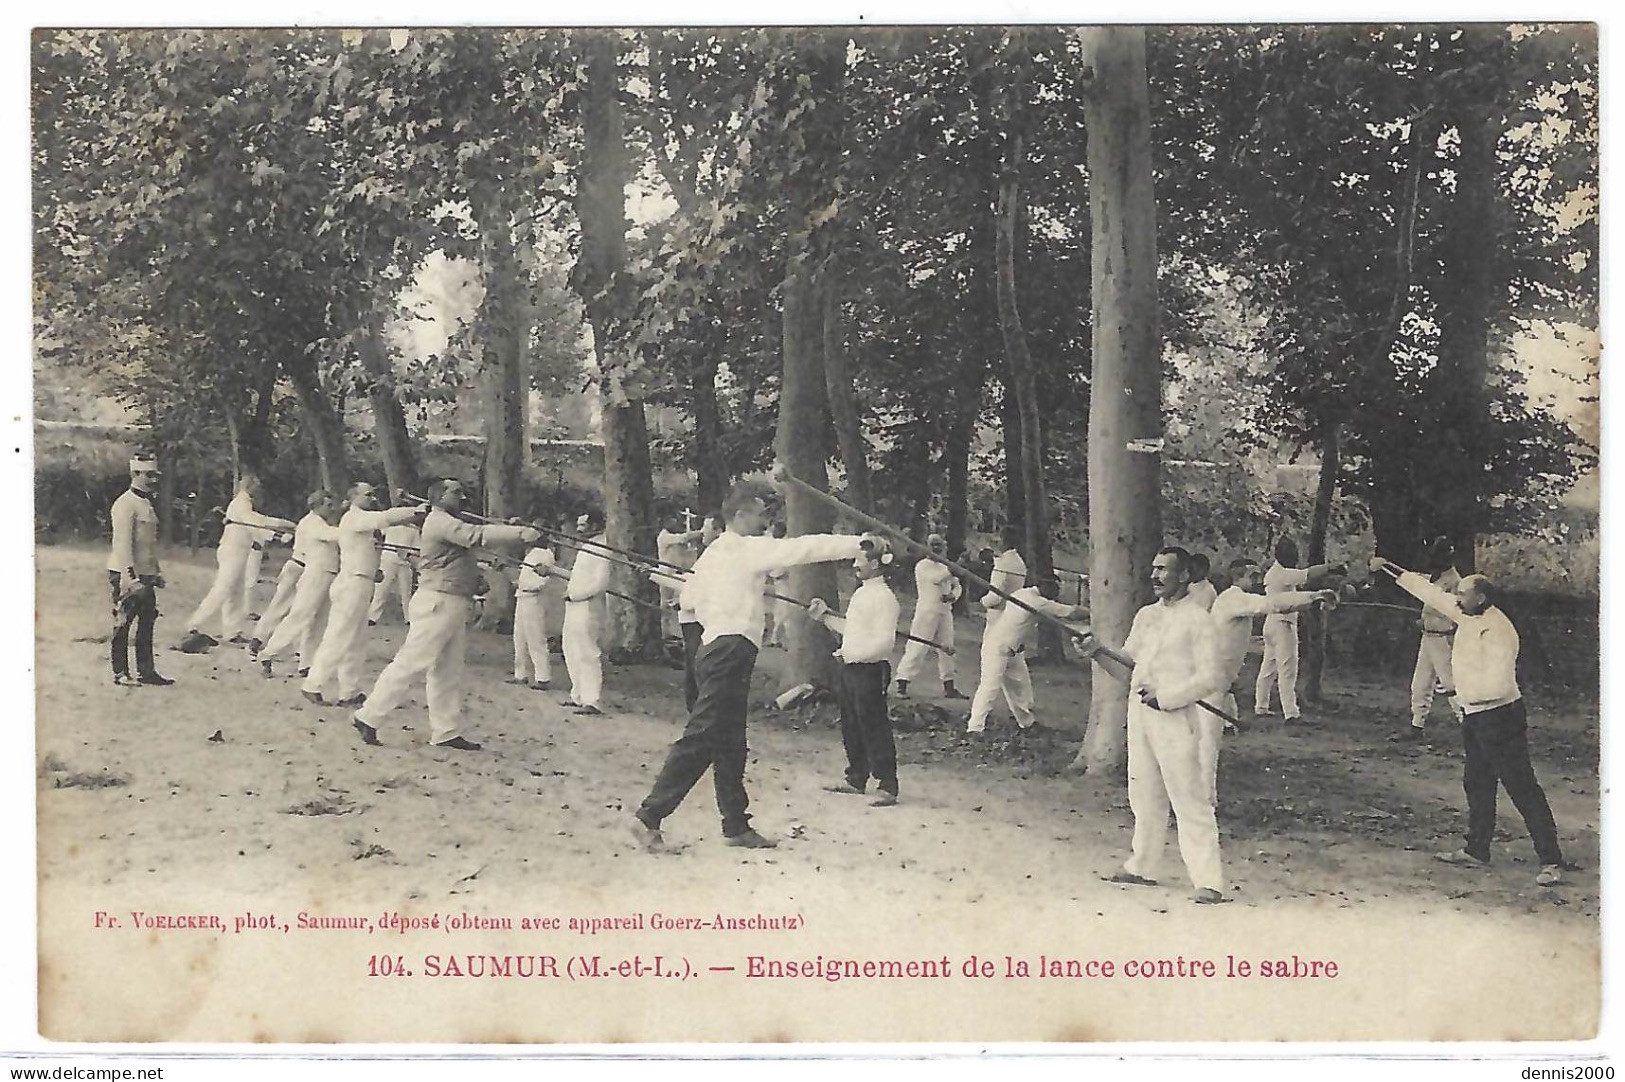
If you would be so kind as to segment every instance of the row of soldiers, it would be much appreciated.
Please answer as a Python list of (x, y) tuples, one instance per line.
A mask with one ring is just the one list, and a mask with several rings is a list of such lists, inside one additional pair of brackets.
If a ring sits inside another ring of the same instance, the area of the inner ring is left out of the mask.
[[(296, 649), (308, 663), (302, 691), (313, 703), (356, 707), (352, 725), (366, 744), (379, 744), (383, 722), (420, 675), (426, 679), (432, 746), (480, 751), (461, 731), (466, 633), (482, 578), (476, 550), (529, 545), (516, 585), (514, 680), (539, 689), (549, 686), (540, 590), (559, 570), (539, 528), (469, 520), (466, 491), (455, 479), (436, 483), (427, 504), (383, 509), (371, 485), (353, 486), (347, 509), (320, 492), (299, 524), (263, 515), (252, 506), (256, 483), (248, 479), (227, 509), (227, 524), (214, 585), (190, 623), (189, 638), (218, 610), (229, 633), (233, 599), (242, 597), (243, 534), (256, 530), (293, 533), (294, 566), (248, 645), (266, 672)], [(861, 795), (875, 782), (874, 806), (889, 807), (899, 801), (896, 750), (886, 703), (901, 607), (884, 577), (893, 554), (877, 535), (771, 536), (765, 490), (742, 483), (698, 532), (664, 531), (665, 556), (696, 542), (702, 550), (690, 569), (677, 559), (643, 558), (610, 547), (591, 519), (577, 525), (594, 536), (562, 542), (579, 551), (566, 588), (563, 645), (577, 713), (598, 714), (601, 674), (593, 604), (607, 589), (611, 561), (634, 565), (660, 585), (684, 643), (686, 729), (673, 745), (631, 828), (640, 846), (664, 850), (661, 825), (708, 770), (713, 776), (726, 844), (761, 849), (777, 844), (751, 827), (744, 778), (746, 717), (751, 676), (776, 602), (788, 567), (849, 560), (858, 585), (843, 616), (816, 598), (804, 608), (836, 634), (845, 775), (827, 789)], [(1191, 553), (1171, 546), (1156, 555), (1149, 581), (1157, 600), (1141, 610), (1121, 648), (1099, 642), (1085, 625), (1086, 607), (1062, 604), (1054, 577), (1029, 585), (1014, 544), (999, 556), (980, 605), (989, 613), (967, 730), (982, 733), (1000, 692), (1021, 729), (1037, 725), (1024, 653), (1037, 620), (1058, 622), (1082, 653), (1128, 686), (1129, 799), (1136, 823), (1130, 858), (1112, 882), (1155, 885), (1172, 809), (1182, 856), (1200, 904), (1228, 901), (1218, 847), (1216, 774), (1221, 731), (1238, 709), (1230, 689), (1240, 671), (1255, 617), (1265, 617), (1266, 664), (1278, 668), (1287, 719), (1296, 717), (1287, 635), (1270, 630), (1307, 607), (1336, 603), (1337, 592), (1323, 585), (1343, 571), (1325, 564), (1301, 569), (1288, 542), (1267, 571), (1245, 558), (1230, 564), (1231, 586), (1219, 593)], [(1562, 862), (1549, 809), (1529, 764), (1521, 704), (1506, 656), (1504, 616), (1495, 622), (1489, 583), (1474, 575), (1453, 594), (1380, 558), (1372, 563), (1453, 623), (1483, 629), (1468, 647), (1464, 677), (1462, 639), (1455, 646), (1458, 706), (1467, 726), (1468, 846), (1441, 857), (1452, 863), (1487, 863), (1496, 783), (1505, 783), (1541, 850), (1541, 883), (1559, 882)], [(161, 586), (150, 494), (155, 465), (136, 460), (130, 489), (114, 508), (115, 675), (128, 679), (120, 636), (135, 622), (141, 683), (169, 683), (151, 667), (152, 590)], [(962, 588), (935, 535), (915, 570), (918, 602), (896, 688), (899, 695), (934, 651), (940, 664), (952, 658), (952, 606)], [(361, 640), (393, 589), (405, 600), (409, 634), (368, 693), (361, 690)], [(312, 630), (324, 598), (329, 611), (319, 642)], [(419, 580), (408, 602), (409, 573), (414, 560)], [(951, 668), (939, 668), (947, 691), (954, 692)]]

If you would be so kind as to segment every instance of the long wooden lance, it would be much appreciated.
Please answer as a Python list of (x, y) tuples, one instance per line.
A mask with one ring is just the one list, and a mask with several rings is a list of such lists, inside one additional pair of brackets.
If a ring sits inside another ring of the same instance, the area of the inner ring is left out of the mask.
[[(589, 553), (644, 573), (650, 567), (665, 567), (681, 572), (689, 570), (681, 565), (621, 549), (590, 539), (534, 523), (521, 522), (517, 524), (528, 526), (553, 539), (562, 547), (575, 551)], [(510, 525), (506, 520), (492, 519), (463, 510), (458, 516), (474, 522), (493, 525)], [(415, 500), (423, 499), (405, 492), (406, 499)]]
[[(897, 542), (908, 551), (929, 557), (942, 563), (968, 581), (1055, 626), (1072, 638), (1081, 640), (1086, 634), (1057, 617), (1038, 609), (1012, 594), (1000, 589), (956, 562), (935, 554), (900, 529), (855, 508), (798, 478), (781, 463), (773, 471), (774, 479), (793, 486), (834, 512), (851, 518), (875, 532)], [(1206, 701), (1198, 700), (1197, 705), (1240, 729), (1242, 723), (1226, 711)], [(1096, 641), (1101, 652), (1132, 668), (1132, 659)]]

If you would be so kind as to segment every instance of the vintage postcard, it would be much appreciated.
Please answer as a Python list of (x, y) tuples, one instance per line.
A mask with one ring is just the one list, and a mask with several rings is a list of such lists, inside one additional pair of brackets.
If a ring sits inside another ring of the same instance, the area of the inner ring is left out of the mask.
[(39, 1033), (48, 1041), (514, 1045), (958, 1043), (1591, 1041), (1602, 1015), (1599, 631), (1599, 52), (1593, 24), (1260, 25), (631, 28), (35, 28), (30, 38)]

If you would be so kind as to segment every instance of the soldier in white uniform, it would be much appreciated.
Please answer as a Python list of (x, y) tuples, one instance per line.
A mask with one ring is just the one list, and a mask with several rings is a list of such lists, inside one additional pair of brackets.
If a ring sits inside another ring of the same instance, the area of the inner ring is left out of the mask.
[(380, 555), (380, 569), (382, 578), (375, 588), (368, 614), (368, 626), (376, 626), (383, 617), (384, 610), (391, 597), (397, 597), (404, 621), (410, 606), (415, 571), (416, 553), (420, 543), (420, 527), (414, 522), (405, 522), (388, 527), (383, 533), (384, 548)]
[[(953, 605), (963, 591), (959, 580), (944, 561), (948, 549), (943, 535), (932, 533), (926, 540), (931, 555), (920, 560), (915, 566), (916, 600), (909, 633), (917, 638), (930, 640), (950, 650), (954, 645)], [(895, 677), (898, 697), (908, 698), (908, 687), (934, 653), (945, 699), (961, 699), (966, 698), (955, 686), (955, 658), (947, 650), (910, 640), (906, 646)]]
[(277, 623), (257, 655), (265, 676), (273, 676), (273, 662), (298, 652), (301, 675), (306, 675), (320, 641), (330, 602), (330, 590), (339, 570), (338, 523), (345, 507), (336, 494), (328, 492), (326, 501), (300, 521), (295, 531), (295, 550), (303, 554), (303, 564), (288, 613)]
[[(990, 606), (990, 624), (982, 640), (980, 678), (972, 703), (967, 726), (967, 733), (982, 733), (1000, 691), (1019, 728), (1025, 730), (1034, 726), (1032, 683), (1025, 658), (1026, 644), (1038, 617), (1030, 610), (991, 594), (986, 596), (999, 602), (996, 617)], [(1023, 587), (1010, 594), (1031, 608), (1064, 620), (1086, 619), (1086, 607), (1066, 605), (1058, 601), (1059, 581), (1051, 578), (1033, 587)]]
[(332, 700), (333, 705), (355, 705), (364, 700), (362, 689), (367, 614), (378, 578), (380, 552), (375, 534), (387, 527), (422, 517), (426, 509), (419, 507), (379, 509), (379, 497), (375, 486), (363, 481), (351, 486), (349, 507), (338, 522), (340, 567), (329, 594), (331, 606), (326, 629), (300, 690), (308, 700), (321, 704), (328, 701), (322, 693), (330, 687), (337, 691)]
[(1092, 638), (1085, 640), (1084, 652), (1117, 677), (1128, 679), (1128, 789), (1134, 824), (1131, 857), (1110, 881), (1155, 886), (1167, 837), (1170, 805), (1175, 815), (1181, 857), (1196, 890), (1194, 901), (1203, 904), (1227, 902), (1212, 787), (1198, 749), (1202, 709), (1196, 701), (1220, 694), (1223, 682), (1211, 615), (1189, 596), (1189, 554), (1178, 548), (1164, 548), (1152, 562), (1151, 583), (1158, 600), (1138, 611), (1122, 651), (1132, 662), (1131, 670), (1102, 650)]
[(221, 640), (247, 642), (242, 636), (247, 610), (244, 603), (247, 568), (256, 538), (275, 532), (292, 533), (297, 526), (292, 521), (258, 513), (253, 505), (260, 488), (258, 476), (245, 474), (226, 510), (226, 522), (217, 550), (217, 571), (211, 588), (187, 622), (189, 636), (213, 637), (206, 634), (206, 628), (218, 621)]
[[(1018, 547), (1022, 537), (1021, 528), (1007, 525), (1001, 535), (1004, 549), (996, 555), (989, 581), (994, 588), (1006, 594), (1012, 594), (1026, 585), (1027, 567)], [(998, 594), (990, 591), (982, 597), (980, 603), (986, 615), (989, 630), (994, 626), (1006, 603)]]
[(271, 603), (257, 622), (248, 646), (250, 655), (258, 655), (291, 610), (298, 584), (306, 564), (306, 544), (311, 524), (322, 523), (321, 511), (333, 501), (333, 495), (326, 490), (315, 490), (307, 499), (307, 513), (295, 527), (290, 554), (280, 571)]
[(513, 631), (514, 658), (512, 683), (526, 685), (535, 690), (546, 690), (550, 687), (551, 672), (543, 592), (555, 569), (556, 559), (552, 549), (538, 545), (527, 552), (516, 579)]
[[(1456, 694), (1451, 662), (1453, 642), (1457, 627), (1453, 617), (1424, 603), (1420, 616), (1421, 636), (1410, 689), (1411, 720), (1408, 729), (1396, 739), (1415, 742), (1424, 738), (1426, 721), (1432, 706), (1436, 686), (1443, 688), (1453, 713), (1459, 720), (1462, 713)], [(1429, 563), (1431, 583), (1453, 596), (1461, 577), (1453, 564), (1453, 552), (1447, 540), (1442, 538), (1434, 544)]]
[[(599, 610), (609, 583), (610, 564), (604, 555), (588, 548), (579, 552), (572, 567), (565, 596), (565, 609), (562, 631), (562, 650), (572, 689), (564, 705), (574, 707), (574, 713), (581, 715), (601, 715), (602, 668), (599, 638)], [(587, 514), (578, 521), (579, 532), (592, 534), (591, 543), (598, 545), (606, 544), (602, 518), (595, 514)]]
[(156, 460), (138, 454), (130, 459), (130, 486), (111, 505), (112, 544), (107, 569), (112, 598), (114, 629), (111, 642), (111, 661), (114, 684), (132, 686), (129, 665), (130, 628), (135, 625), (136, 683), (166, 687), (174, 682), (158, 673), (154, 663), (153, 634), (158, 611), (155, 591), (164, 586), (157, 546), (159, 518), (151, 502), (160, 473)]
[[(1255, 714), (1260, 717), (1271, 716), (1271, 696), (1278, 682), (1284, 720), (1289, 723), (1302, 721), (1297, 695), (1299, 655), (1298, 618), (1295, 612), (1271, 613), (1263, 619), (1264, 652), (1255, 686)], [(1264, 574), (1263, 583), (1266, 595), (1312, 587), (1341, 569), (1325, 563), (1303, 568), (1296, 567), (1299, 557), (1297, 545), (1289, 538), (1280, 538), (1275, 547), (1275, 561)]]
[(481, 576), (472, 548), (484, 545), (534, 542), (542, 535), (533, 526), (472, 525), (457, 517), (467, 497), (461, 484), (453, 479), (438, 483), (430, 493), (434, 507), (422, 525), (419, 584), (412, 601), (408, 633), (396, 655), (380, 675), (372, 691), (353, 718), (354, 727), (367, 745), (382, 744), (377, 731), (384, 717), (403, 701), (419, 673), (426, 676), (431, 746), (463, 751), (479, 751), (481, 745), (462, 736), (463, 695), (462, 686), (466, 663), (467, 628)]

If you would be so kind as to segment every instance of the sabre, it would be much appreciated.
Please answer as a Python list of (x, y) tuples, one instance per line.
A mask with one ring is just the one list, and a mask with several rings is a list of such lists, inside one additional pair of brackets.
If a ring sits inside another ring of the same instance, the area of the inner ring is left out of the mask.
[[(837, 513), (848, 516), (877, 533), (897, 541), (908, 551), (923, 555), (929, 555), (973, 583), (1063, 630), (1070, 638), (1081, 639), (1084, 634), (1060, 619), (1037, 609), (1011, 594), (999, 589), (954, 561), (936, 555), (902, 531), (881, 520), (849, 506), (837, 498), (796, 477), (782, 463), (773, 470), (774, 478), (795, 487)], [(1205, 701), (1197, 700), (1197, 705), (1240, 729), (1240, 723), (1227, 712)], [(1132, 660), (1096, 641), (1097, 646), (1120, 663), (1132, 667)]]

